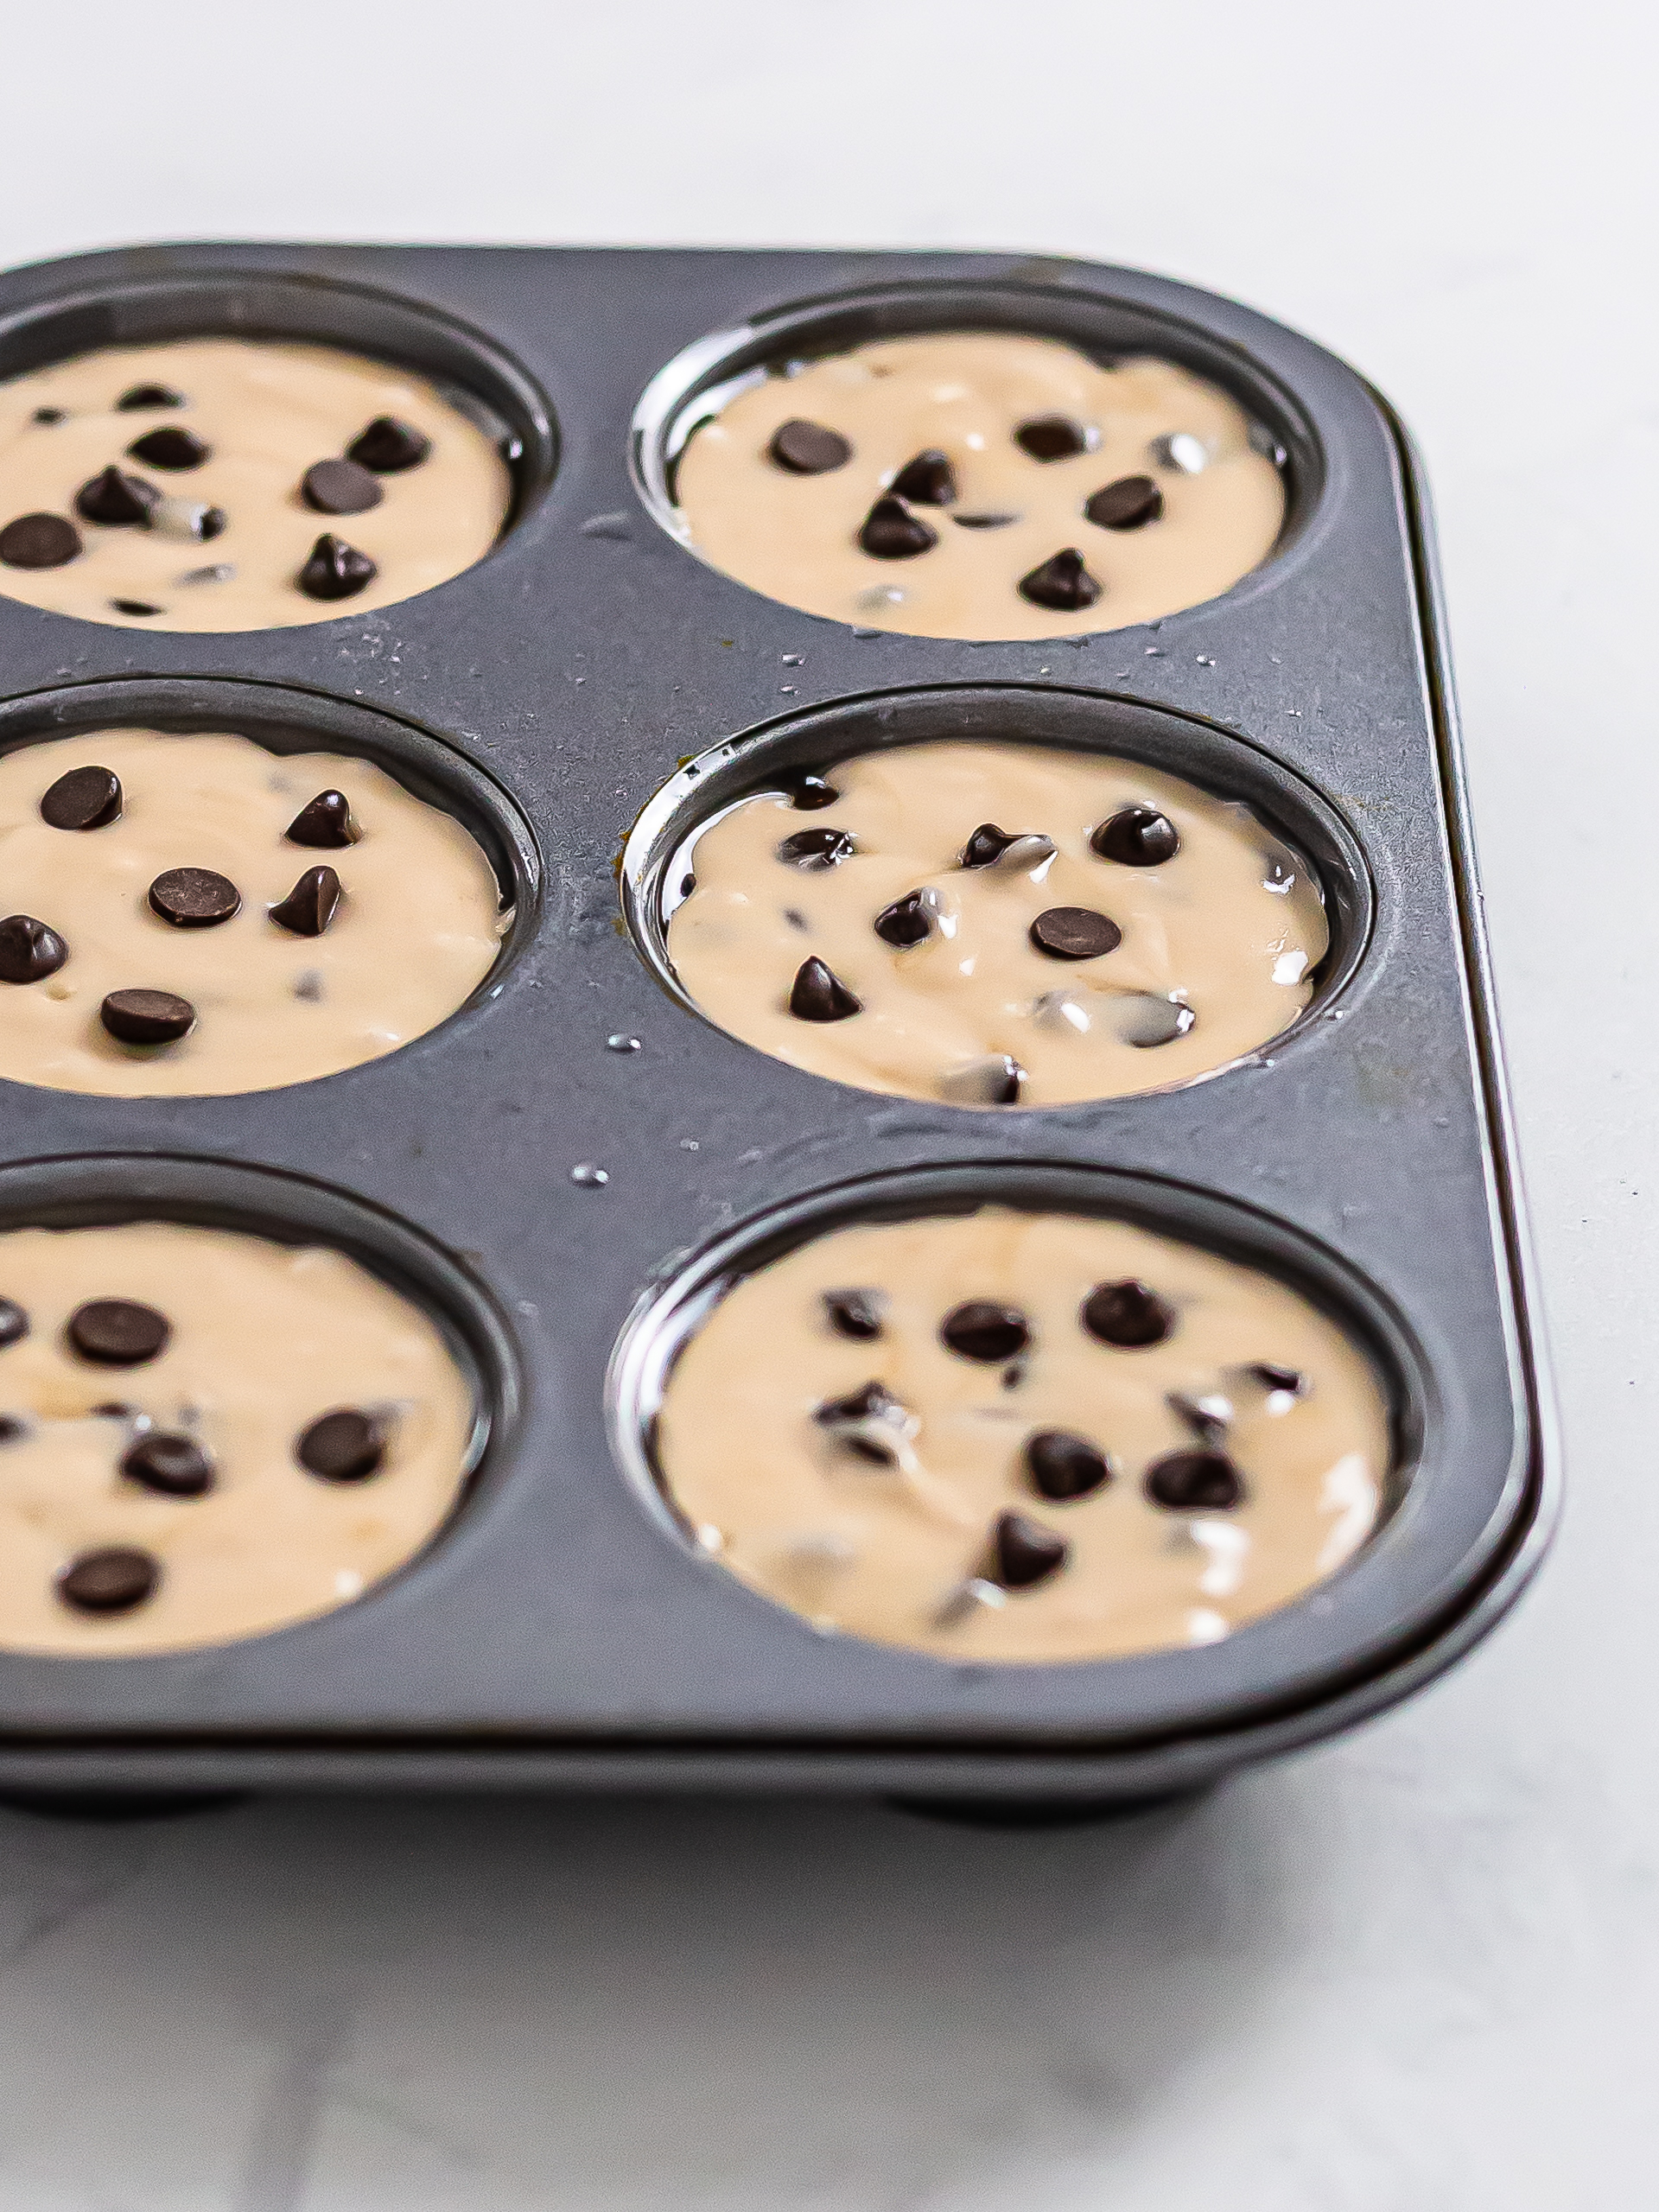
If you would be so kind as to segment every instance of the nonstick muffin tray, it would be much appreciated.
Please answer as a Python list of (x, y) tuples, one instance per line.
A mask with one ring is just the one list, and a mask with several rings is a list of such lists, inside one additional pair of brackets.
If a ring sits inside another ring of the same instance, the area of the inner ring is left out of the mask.
[[(318, 1621), (226, 1648), (128, 1661), (0, 1657), (0, 1786), (148, 1791), (248, 1783), (868, 1788), (962, 1799), (1135, 1799), (1192, 1786), (1385, 1707), (1471, 1644), (1525, 1583), (1548, 1534), (1554, 1485), (1426, 498), (1401, 426), (1360, 378), (1310, 342), (1234, 304), (1160, 278), (1072, 262), (965, 256), (194, 246), (90, 256), (0, 278), (0, 376), (93, 346), (214, 331), (316, 339), (391, 357), (471, 393), (505, 437), (518, 483), (511, 526), (488, 558), (432, 593), (373, 613), (267, 632), (186, 636), (102, 626), (0, 601), (0, 747), (116, 725), (238, 728), (279, 748), (361, 752), (459, 815), (487, 847), (515, 915), (501, 963), (466, 1008), (397, 1053), (316, 1083), (244, 1096), (123, 1101), (0, 1085), (0, 1225), (160, 1213), (339, 1243), (434, 1310), (480, 1381), (481, 1450), (467, 1503), (431, 1551), (363, 1600)], [(718, 1277), (835, 1221), (985, 1201), (1112, 1211), (1267, 1265), (1336, 1313), (1372, 1351), (1393, 1398), (1400, 1469), (1391, 1515), (1358, 1559), (1300, 1602), (1206, 1648), (1068, 1666), (963, 1666), (811, 1630), (699, 1556), (655, 1493), (643, 1431), (676, 1332)], [(663, 871), (698, 818), (785, 766), (886, 744), (979, 734), (1119, 751), (1250, 803), (1318, 864), (1333, 937), (1309, 1010), (1267, 1051), (1188, 1089), (1055, 1109), (974, 1110), (875, 1096), (788, 1068), (719, 1033), (676, 995), (660, 950)], [(1227, 385), (1284, 454), (1289, 515), (1276, 553), (1224, 598), (1149, 626), (1042, 642), (976, 645), (860, 631), (786, 609), (716, 574), (675, 539), (669, 454), (698, 396), (757, 363), (908, 330), (1028, 329), (1105, 357), (1155, 351)]]

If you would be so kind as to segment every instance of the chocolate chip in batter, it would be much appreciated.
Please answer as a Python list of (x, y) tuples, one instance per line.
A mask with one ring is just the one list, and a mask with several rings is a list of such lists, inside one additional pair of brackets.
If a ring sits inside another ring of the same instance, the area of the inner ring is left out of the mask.
[(164, 611), (160, 606), (150, 602), (125, 598), (114, 598), (108, 602), (113, 610), (134, 617), (153, 616)]
[(343, 792), (332, 789), (319, 793), (298, 812), (283, 834), (286, 842), (310, 849), (339, 849), (357, 842), (362, 834)]
[(1240, 1504), (1244, 1496), (1244, 1484), (1238, 1468), (1224, 1452), (1211, 1450), (1174, 1452), (1158, 1459), (1146, 1471), (1145, 1490), (1151, 1501), (1171, 1510), (1227, 1510)]
[(373, 1475), (383, 1464), (387, 1440), (385, 1424), (377, 1417), (357, 1408), (340, 1408), (327, 1414), (310, 1424), (296, 1441), (295, 1452), (300, 1464), (321, 1479), (336, 1483), (354, 1483)]
[(108, 994), (100, 1006), (99, 1019), (108, 1033), (123, 1042), (142, 1046), (154, 1046), (176, 1042), (194, 1027), (197, 1014), (190, 1001), (172, 993), (148, 988), (129, 988)]
[(1043, 1496), (1055, 1502), (1066, 1502), (1090, 1496), (1107, 1484), (1115, 1471), (1108, 1458), (1090, 1439), (1072, 1432), (1053, 1429), (1036, 1432), (1027, 1439), (1024, 1450), (1025, 1465), (1034, 1486)]
[(852, 855), (856, 845), (851, 831), (825, 825), (794, 833), (781, 842), (776, 849), (778, 860), (810, 870), (824, 870), (838, 865)]
[(1062, 549), (1020, 580), (1018, 590), (1028, 601), (1052, 611), (1079, 611), (1092, 606), (1101, 598), (1103, 587), (1086, 568), (1082, 554), (1075, 549)]
[(56, 424), (67, 418), (67, 410), (60, 408), (43, 406), (32, 410), (31, 421), (37, 425), (47, 426)]
[(145, 383), (132, 387), (115, 403), (118, 411), (140, 411), (181, 407), (187, 404), (185, 396), (170, 387), (156, 383)]
[(69, 956), (65, 941), (47, 925), (34, 918), (19, 914), (0, 919), (0, 982), (23, 986), (46, 979), (62, 967)]
[(186, 866), (164, 871), (150, 884), (147, 900), (153, 913), (176, 928), (193, 930), (215, 926), (228, 921), (240, 910), (240, 893), (229, 879), (213, 870)]
[(222, 563), (205, 565), (182, 573), (176, 580), (181, 586), (198, 586), (225, 582), (233, 580), (237, 572), (233, 564)]
[(30, 1324), (27, 1312), (16, 1300), (0, 1296), (0, 1350), (22, 1340), (29, 1334)]
[(949, 1103), (965, 1105), (1017, 1105), (1027, 1077), (1025, 1070), (1007, 1053), (994, 1053), (951, 1070), (942, 1076), (939, 1082), (940, 1095)]
[(152, 430), (136, 440), (126, 448), (129, 456), (171, 473), (196, 469), (211, 457), (211, 448), (194, 432), (185, 427), (170, 425)]
[(1097, 958), (1115, 950), (1122, 943), (1122, 931), (1109, 918), (1094, 910), (1077, 906), (1060, 906), (1045, 910), (1029, 925), (1028, 939), (1038, 950), (1051, 957), (1071, 962)]
[(99, 1615), (130, 1611), (150, 1599), (161, 1582), (161, 1563), (149, 1553), (134, 1548), (110, 1547), (82, 1552), (57, 1576), (56, 1589), (60, 1600), (77, 1611)]
[(938, 904), (938, 895), (923, 887), (886, 906), (875, 918), (873, 925), (876, 934), (890, 944), (903, 950), (925, 941), (931, 932)]
[(858, 543), (868, 555), (881, 560), (896, 560), (920, 556), (938, 544), (937, 533), (925, 523), (910, 512), (898, 498), (887, 494), (875, 501), (858, 533)]
[(106, 826), (121, 816), (123, 800), (122, 785), (114, 772), (101, 766), (89, 765), (64, 773), (50, 785), (40, 801), (40, 812), (48, 825), (64, 831), (90, 831)]
[(1160, 518), (1164, 508), (1163, 492), (1153, 479), (1141, 474), (1116, 480), (1094, 493), (1084, 505), (1084, 517), (1096, 526), (1119, 531), (1135, 530)]
[(1031, 458), (1045, 462), (1071, 457), (1089, 450), (1089, 438), (1084, 428), (1071, 418), (1054, 415), (1031, 419), (1019, 426), (1014, 434), (1015, 441)]
[(416, 428), (387, 415), (374, 418), (346, 449), (346, 458), (378, 474), (399, 473), (423, 463), (431, 451), (431, 441)]
[(965, 869), (999, 868), (1012, 873), (1033, 871), (1055, 853), (1054, 842), (1042, 833), (1032, 831), (1007, 833), (991, 822), (976, 826), (964, 844), (959, 863)]
[(326, 459), (313, 464), (305, 473), (300, 486), (303, 503), (315, 512), (330, 514), (345, 514), (365, 512), (379, 505), (385, 495), (376, 474), (359, 462), (345, 459)]
[(1148, 449), (1152, 458), (1157, 465), (1175, 469), (1183, 474), (1194, 474), (1203, 472), (1210, 461), (1210, 450), (1204, 442), (1193, 434), (1179, 431), (1164, 435), (1154, 441)]
[(1000, 528), (1014, 524), (1020, 518), (1017, 513), (982, 512), (969, 513), (957, 513), (950, 518), (957, 526), (971, 530), (986, 530)]
[(315, 600), (327, 601), (344, 600), (363, 591), (379, 572), (374, 561), (334, 534), (326, 533), (319, 537), (308, 559), (295, 579), (300, 590)]
[(792, 418), (778, 428), (766, 449), (774, 464), (795, 475), (814, 475), (840, 469), (851, 457), (853, 449), (849, 441), (832, 429), (804, 418)]
[(1120, 1040), (1137, 1049), (1152, 1049), (1164, 1046), (1190, 1033), (1198, 1021), (1195, 1010), (1187, 1004), (1151, 993), (1127, 994), (1113, 1001), (1114, 1027)]
[(954, 471), (949, 457), (938, 448), (927, 448), (918, 454), (897, 474), (889, 488), (892, 494), (907, 502), (940, 505), (954, 504), (958, 495)]
[(152, 1491), (178, 1498), (202, 1496), (214, 1485), (215, 1470), (211, 1456), (193, 1439), (182, 1434), (153, 1430), (133, 1443), (119, 1459), (120, 1472), (130, 1480)]
[(855, 1340), (872, 1340), (882, 1335), (881, 1317), (883, 1301), (879, 1293), (866, 1288), (829, 1290), (821, 1295), (831, 1326), (839, 1336)]
[(1125, 866), (1141, 868), (1160, 865), (1174, 857), (1180, 849), (1179, 835), (1173, 823), (1161, 811), (1137, 804), (1120, 810), (1096, 828), (1089, 839), (1091, 849), (1098, 856)]
[(172, 1335), (171, 1324), (164, 1314), (145, 1303), (121, 1299), (102, 1299), (84, 1303), (70, 1316), (66, 1330), (72, 1349), (81, 1357), (97, 1365), (135, 1367), (156, 1357), (165, 1349)]
[(1224, 1440), (1234, 1411), (1231, 1402), (1217, 1393), (1198, 1399), (1185, 1392), (1176, 1391), (1167, 1394), (1166, 1402), (1172, 1412), (1206, 1444), (1218, 1447)]
[(1023, 1514), (1011, 1511), (1000, 1515), (993, 1528), (991, 1541), (991, 1577), (1002, 1587), (1010, 1591), (1033, 1588), (1058, 1573), (1065, 1566), (1071, 1548), (1065, 1539)]
[(1300, 1370), (1271, 1361), (1259, 1361), (1249, 1363), (1246, 1372), (1271, 1392), (1281, 1392), (1294, 1396), (1305, 1395), (1309, 1387), (1306, 1376)]
[(947, 1315), (940, 1328), (940, 1337), (948, 1348), (962, 1357), (988, 1364), (1007, 1361), (1022, 1351), (1030, 1340), (1030, 1329), (1025, 1315), (1018, 1309), (996, 1301), (976, 1300), (960, 1304)]
[(155, 534), (168, 539), (187, 543), (207, 541), (222, 533), (229, 521), (224, 509), (179, 496), (169, 496), (160, 499), (149, 512), (149, 527)]
[(30, 1433), (30, 1424), (23, 1417), (9, 1414), (0, 1414), (0, 1444), (15, 1442)]
[(788, 1003), (790, 1014), (798, 1019), (817, 1023), (829, 1023), (849, 1018), (862, 1011), (862, 1003), (846, 988), (822, 959), (815, 956), (803, 963), (794, 978)]
[(298, 936), (315, 938), (323, 933), (331, 923), (343, 892), (340, 879), (332, 867), (318, 866), (302, 874), (286, 899), (269, 910), (270, 918), (285, 930)]
[(65, 517), (39, 511), (16, 518), (0, 531), (0, 563), (23, 570), (40, 570), (66, 565), (82, 551), (82, 542), (79, 532)]
[(842, 794), (824, 779), (812, 771), (801, 770), (788, 773), (779, 779), (779, 786), (797, 810), (819, 810), (836, 803)]
[(81, 486), (75, 498), (75, 508), (84, 519), (107, 527), (143, 525), (162, 496), (156, 486), (111, 465)]
[(1132, 1278), (1097, 1286), (1084, 1304), (1080, 1314), (1085, 1329), (1099, 1341), (1122, 1348), (1140, 1348), (1157, 1344), (1170, 1336), (1177, 1319), (1173, 1309), (1142, 1281)]

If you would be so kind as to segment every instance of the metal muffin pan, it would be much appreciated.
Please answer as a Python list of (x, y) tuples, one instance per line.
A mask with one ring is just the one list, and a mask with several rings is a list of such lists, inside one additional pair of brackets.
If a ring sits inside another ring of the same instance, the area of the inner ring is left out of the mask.
[[(1450, 1662), (1500, 1615), (1538, 1560), (1553, 1516), (1553, 1473), (1424, 493), (1404, 433), (1363, 380), (1311, 343), (1225, 300), (1129, 270), (999, 257), (217, 246), (143, 248), (0, 277), (0, 375), (86, 346), (214, 327), (316, 337), (407, 361), (473, 389), (523, 445), (516, 520), (485, 560), (434, 591), (361, 617), (221, 637), (134, 632), (0, 601), (0, 743), (130, 721), (245, 728), (267, 743), (367, 752), (484, 836), (518, 909), (505, 959), (467, 1008), (396, 1053), (315, 1083), (238, 1097), (112, 1100), (3, 1085), (0, 1221), (199, 1192), (204, 1217), (292, 1223), (397, 1271), (360, 1224), (377, 1223), (454, 1272), (404, 1274), (470, 1345), (492, 1413), (489, 1448), (468, 1501), (425, 1555), (362, 1600), (321, 1620), (207, 1652), (109, 1662), (0, 1656), (0, 1784), (148, 1790), (254, 1783), (861, 1788), (963, 1798), (1130, 1799), (1192, 1786), (1379, 1709)], [(1370, 1545), (1331, 1582), (1217, 1646), (1095, 1663), (963, 1667), (810, 1630), (696, 1555), (640, 1484), (651, 1367), (711, 1279), (851, 1210), (960, 1206), (976, 1197), (1112, 1211), (1254, 1259), (1305, 1287), (1369, 1343), (1393, 1395), (1401, 1456), (1395, 1507)], [(989, 1112), (879, 1097), (790, 1069), (721, 1034), (665, 987), (650, 917), (656, 849), (699, 770), (731, 796), (783, 758), (962, 732), (977, 718), (1005, 734), (1117, 749), (1253, 804), (1318, 864), (1334, 939), (1309, 1013), (1264, 1052), (1199, 1084), (1092, 1105)], [(991, 325), (1060, 336), (1099, 354), (1164, 352), (1228, 385), (1284, 450), (1290, 517), (1274, 556), (1223, 598), (1151, 626), (1058, 640), (974, 645), (864, 632), (790, 610), (720, 575), (674, 541), (667, 446), (688, 403), (758, 360), (908, 329)], [(643, 950), (619, 912), (618, 855), (640, 817), (623, 885)], [(270, 1199), (226, 1193), (239, 1168)]]

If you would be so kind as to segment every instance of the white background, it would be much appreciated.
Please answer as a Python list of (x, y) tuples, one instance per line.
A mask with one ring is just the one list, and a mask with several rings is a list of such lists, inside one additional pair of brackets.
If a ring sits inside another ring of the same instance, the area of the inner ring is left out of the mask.
[(1655, 517), (1657, 512), (1651, 10), (1637, 4), (1334, 0), (708, 0), (611, 5), (169, 4), (164, 0), (0, 10), (0, 262), (162, 237), (919, 245), (1057, 250), (1143, 264), (1236, 294), (1332, 344), (1390, 391), (1422, 438), (1437, 493), (1499, 976), (1575, 1484), (1547, 1576), (1510, 1627), (1447, 1683), (1344, 1744), (1252, 1777), (1191, 1814), (1038, 1837), (956, 1833), (861, 1804), (266, 1802), (166, 1827), (78, 1830), (0, 1813), (0, 2212), (1560, 2212), (1653, 2202), (1659, 1849), (1653, 1720), (1659, 1555), (1655, 1219)]

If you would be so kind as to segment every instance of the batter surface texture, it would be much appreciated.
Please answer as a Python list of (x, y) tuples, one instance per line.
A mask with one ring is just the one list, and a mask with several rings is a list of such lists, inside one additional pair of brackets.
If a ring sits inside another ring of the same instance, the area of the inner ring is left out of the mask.
[(887, 339), (798, 365), (741, 390), (691, 435), (677, 463), (674, 490), (690, 541), (714, 566), (772, 599), (847, 623), (931, 636), (995, 639), (1070, 635), (1154, 620), (1221, 594), (1268, 556), (1284, 523), (1285, 491), (1277, 468), (1237, 404), (1217, 387), (1168, 361), (1140, 357), (1105, 369), (1057, 340), (985, 332)]
[(1337, 1327), (1284, 1284), (1227, 1260), (1122, 1223), (988, 1208), (970, 1217), (940, 1217), (830, 1232), (740, 1281), (704, 1320), (671, 1370), (654, 1445), (664, 1485), (707, 1548), (735, 1575), (815, 1624), (956, 1660), (1077, 1660), (1213, 1642), (1308, 1591), (1350, 1557), (1375, 1526), (1390, 1461), (1387, 1408), (1371, 1367)]
[(432, 1321), (337, 1250), (286, 1248), (254, 1236), (180, 1224), (148, 1223), (63, 1231), (29, 1229), (0, 1236), (0, 1647), (92, 1656), (171, 1650), (254, 1635), (338, 1608), (410, 1558), (446, 1521), (461, 1491), (474, 1415), (470, 1391)]

